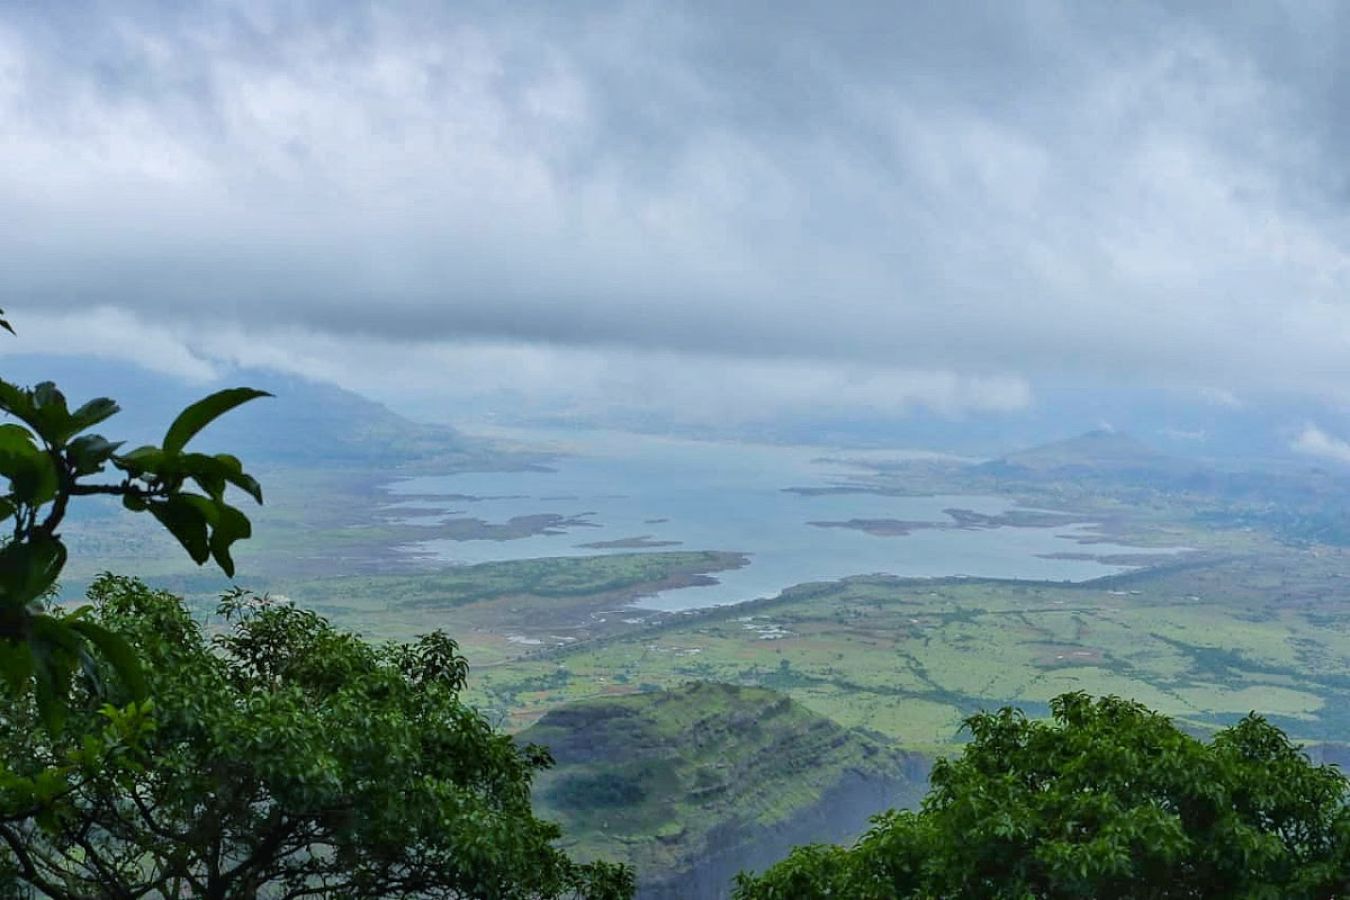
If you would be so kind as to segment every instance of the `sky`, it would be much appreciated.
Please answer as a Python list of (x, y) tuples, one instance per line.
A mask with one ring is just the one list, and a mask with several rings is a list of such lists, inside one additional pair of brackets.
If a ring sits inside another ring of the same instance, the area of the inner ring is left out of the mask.
[[(27, 347), (135, 361), (187, 379), (205, 380), (237, 366), (266, 366), (334, 382), (411, 409), (541, 409), (581, 415), (632, 412), (675, 422), (750, 421), (831, 412), (879, 417), (1012, 415), (1035, 406), (1050, 385), (1157, 387), (1225, 406), (1275, 396), (1345, 405), (1350, 378), (1350, 7), (1338, 3), (852, 2), (386, 3), (0, 2), (0, 300)], [(1349, 428), (1329, 419), (1296, 435), (1308, 453), (1350, 457)]]

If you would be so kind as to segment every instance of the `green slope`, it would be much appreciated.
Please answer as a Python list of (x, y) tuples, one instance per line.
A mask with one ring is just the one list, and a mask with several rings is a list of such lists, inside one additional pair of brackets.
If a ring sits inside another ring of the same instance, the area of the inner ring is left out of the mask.
[(766, 866), (797, 842), (849, 840), (865, 827), (869, 816), (888, 807), (915, 803), (925, 790), (926, 760), (894, 751), (861, 731), (846, 729), (772, 690), (695, 681), (673, 690), (610, 697), (561, 706), (519, 735), (521, 742), (548, 745), (558, 765), (541, 776), (534, 790), (539, 814), (562, 822), (566, 847), (582, 856), (627, 861), (637, 868), (645, 897), (720, 897), (736, 870)]

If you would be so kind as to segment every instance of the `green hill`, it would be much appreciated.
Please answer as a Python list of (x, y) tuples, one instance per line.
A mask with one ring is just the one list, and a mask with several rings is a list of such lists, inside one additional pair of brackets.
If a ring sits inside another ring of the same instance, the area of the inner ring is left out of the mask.
[(674, 690), (624, 695), (566, 705), (551, 711), (518, 738), (549, 747), (558, 765), (541, 776), (534, 789), (538, 814), (562, 822), (566, 848), (582, 857), (629, 862), (637, 869), (643, 898), (698, 898), (723, 896), (737, 870), (767, 866), (795, 843), (850, 840), (866, 827), (869, 816), (889, 807), (916, 803), (926, 789), (927, 762), (922, 757), (900, 753), (860, 731), (845, 728), (768, 689), (696, 681)]

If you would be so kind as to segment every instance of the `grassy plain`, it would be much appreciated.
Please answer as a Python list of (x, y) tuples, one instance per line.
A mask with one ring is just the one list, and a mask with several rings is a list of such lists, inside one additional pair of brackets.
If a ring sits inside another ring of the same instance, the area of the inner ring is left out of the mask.
[(1303, 741), (1344, 740), (1350, 729), (1350, 556), (1336, 548), (1298, 549), (1269, 545), (1263, 554), (1204, 558), (1083, 584), (961, 579), (920, 580), (870, 576), (790, 589), (777, 598), (680, 617), (633, 633), (474, 670), (474, 699), (525, 725), (556, 704), (606, 694), (673, 686), (694, 678), (774, 688), (840, 723), (884, 733), (906, 749), (944, 752), (961, 740), (961, 719), (979, 709), (1015, 703), (1035, 715), (1054, 695), (1075, 690), (1132, 697), (1199, 729), (1218, 727), (1252, 711), (1261, 712)]
[(549, 650), (627, 632), (666, 618), (667, 614), (628, 608), (633, 599), (659, 591), (706, 583), (713, 573), (746, 565), (747, 559), (743, 554), (709, 551), (671, 551), (492, 562), (405, 575), (359, 575), (280, 583), (278, 590), (290, 598), (372, 638), (403, 638), (442, 627), (454, 636), (475, 666), (496, 664), (538, 650)]

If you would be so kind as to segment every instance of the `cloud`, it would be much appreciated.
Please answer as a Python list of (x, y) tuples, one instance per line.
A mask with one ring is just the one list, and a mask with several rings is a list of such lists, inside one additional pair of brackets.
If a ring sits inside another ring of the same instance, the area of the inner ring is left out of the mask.
[(1350, 463), (1350, 442), (1331, 436), (1315, 425), (1309, 423), (1290, 445), (1291, 449), (1303, 454), (1332, 460), (1343, 463)]
[(228, 327), (200, 333), (187, 326), (151, 327), (117, 311), (99, 310), (91, 315), (37, 315), (20, 323), (20, 335), (4, 348), (25, 353), (56, 346), (64, 353), (130, 361), (195, 382), (221, 377), (237, 369), (267, 369), (332, 383), (367, 394), (405, 412), (436, 419), (566, 419), (630, 421), (658, 416), (675, 425), (741, 425), (787, 419), (895, 419), (919, 409), (949, 417), (1022, 411), (1033, 401), (1030, 385), (1015, 377), (975, 377), (948, 371), (787, 359), (760, 360), (711, 355), (543, 345), (517, 341), (404, 342), (370, 337), (355, 347), (348, 338), (296, 328), (277, 332)]
[(25, 311), (21, 317), (15, 317), (16, 337), (5, 335), (6, 341), (0, 352), (43, 352), (57, 355), (89, 357), (127, 362), (192, 383), (204, 383), (219, 377), (219, 368), (212, 361), (189, 348), (174, 329), (148, 323), (125, 311), (114, 308), (100, 307), (76, 313), (50, 313)]
[[(860, 408), (924, 403), (949, 410), (1015, 406), (1037, 380), (1083, 376), (1237, 391), (1292, 390), (1339, 397), (1350, 373), (1350, 277), (1346, 12), (1309, 3), (1236, 12), (1224, 5), (989, 3), (955, 17), (942, 4), (716, 5), (633, 3), (398, 5), (127, 3), (77, 11), (52, 3), (0, 12), (0, 304), (14, 313), (127, 315), (207, 345), (215, 334), (242, 334), (283, 358), (308, 339), (325, 354), (278, 362), (315, 371), (362, 352), (425, 360), (424, 383), (441, 359), (482, 360), (484, 384), (543, 365), (583, 397), (600, 385), (641, 403), (661, 367), (691, 361), (776, 398), (788, 387), (817, 403), (839, 395)], [(715, 407), (731, 391), (689, 392)]]

